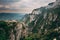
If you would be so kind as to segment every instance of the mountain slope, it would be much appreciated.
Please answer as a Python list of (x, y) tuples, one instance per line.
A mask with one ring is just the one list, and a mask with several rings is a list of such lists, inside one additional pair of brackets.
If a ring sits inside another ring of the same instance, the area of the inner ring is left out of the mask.
[[(54, 6), (52, 7), (52, 5), (51, 4), (48, 4), (51, 5), (50, 7), (49, 6), (48, 7), (46, 6), (46, 7), (41, 7), (41, 8), (35, 9), (32, 11), (31, 15), (29, 15), (29, 17), (30, 19), (29, 20), (27, 20), (29, 23), (27, 23), (28, 24), (28, 31), (29, 33), (28, 34), (29, 34), (29, 37), (35, 38), (34, 39), (38, 38), (39, 40), (54, 40), (54, 39), (59, 40), (60, 39), (60, 5), (58, 5), (59, 3), (55, 5), (56, 2), (58, 2), (57, 1), (53, 4)], [(32, 17), (34, 20), (31, 19)], [(31, 20), (31, 21), (28, 21)], [(55, 7), (56, 6), (56, 7)], [(38, 14), (37, 13), (38, 13)], [(34, 14), (34, 15), (33, 14)], [(33, 16), (32, 16), (33, 15)], [(33, 17), (34, 16), (34, 17)]]

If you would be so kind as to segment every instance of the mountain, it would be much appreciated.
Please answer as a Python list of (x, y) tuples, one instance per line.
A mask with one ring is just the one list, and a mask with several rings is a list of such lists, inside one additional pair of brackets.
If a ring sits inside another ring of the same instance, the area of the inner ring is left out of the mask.
[(32, 13), (25, 15), (26, 16), (25, 19), (25, 23), (28, 29), (27, 33), (28, 31), (28, 36), (30, 36), (26, 38), (31, 38), (31, 40), (33, 39), (38, 40), (36, 39), (41, 40), (55, 40), (53, 39), (58, 40), (60, 39), (60, 0), (56, 0), (56, 2), (49, 3), (47, 6), (39, 8), (33, 10)]
[(25, 14), (21, 13), (0, 13), (0, 20), (21, 20)]

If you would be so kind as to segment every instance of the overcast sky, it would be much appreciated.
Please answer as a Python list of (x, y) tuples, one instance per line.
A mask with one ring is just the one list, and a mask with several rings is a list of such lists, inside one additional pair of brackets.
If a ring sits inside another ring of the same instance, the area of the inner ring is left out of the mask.
[(42, 6), (46, 6), (47, 4), (55, 1), (56, 0), (0, 0), (0, 12), (17, 12), (24, 13), (28, 13), (32, 11), (33, 9), (38, 8)]

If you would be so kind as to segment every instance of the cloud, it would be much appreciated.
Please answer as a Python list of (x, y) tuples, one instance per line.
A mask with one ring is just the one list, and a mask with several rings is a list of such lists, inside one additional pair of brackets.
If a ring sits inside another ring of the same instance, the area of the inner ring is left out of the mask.
[(5, 4), (3, 5), (8, 4), (12, 4), (12, 3), (20, 1), (21, 0), (0, 0), (0, 4)]
[[(15, 10), (19, 10), (16, 12), (31, 12), (33, 9), (38, 8), (42, 6), (44, 6), (51, 2), (56, 1), (54, 0), (0, 0), (0, 10), (13, 10), (14, 11)], [(8, 11), (6, 11), (6, 12), (7, 12)], [(10, 12), (11, 12), (12, 11), (10, 11)]]

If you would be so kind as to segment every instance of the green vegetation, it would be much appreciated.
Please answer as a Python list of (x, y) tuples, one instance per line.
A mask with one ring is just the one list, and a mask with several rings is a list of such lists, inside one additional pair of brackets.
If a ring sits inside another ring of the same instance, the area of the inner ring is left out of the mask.
[[(56, 40), (60, 40), (60, 11), (59, 11), (60, 10), (60, 7), (59, 8), (55, 8), (55, 9), (48, 9), (47, 10), (43, 8), (44, 10), (43, 9), (41, 14), (39, 14), (40, 16), (37, 17), (37, 19), (34, 20), (35, 20), (28, 24), (29, 25), (29, 28), (32, 28), (32, 31), (30, 33), (32, 32), (32, 34), (29, 34), (29, 36), (27, 37), (28, 40), (32, 40), (32, 39), (37, 40), (36, 38), (38, 38), (38, 40), (53, 40), (55, 38)], [(44, 19), (44, 14), (47, 13), (47, 15), (46, 18)], [(36, 25), (35, 22), (37, 20)], [(45, 10), (45, 11), (44, 10)], [(39, 18), (38, 18), (39, 17)], [(35, 34), (36, 33), (36, 34)]]
[[(9, 39), (10, 34), (10, 30), (11, 32), (12, 28), (13, 30), (16, 25), (16, 23), (14, 22), (9, 23), (4, 21), (0, 21), (0, 40), (9, 40), (10, 38)], [(11, 26), (11, 24), (12, 24), (12, 25)]]

